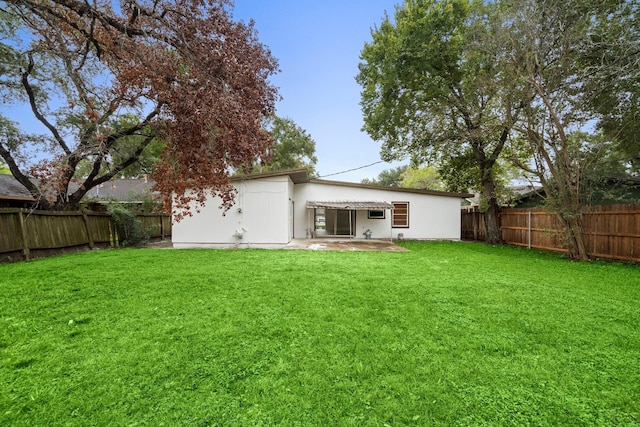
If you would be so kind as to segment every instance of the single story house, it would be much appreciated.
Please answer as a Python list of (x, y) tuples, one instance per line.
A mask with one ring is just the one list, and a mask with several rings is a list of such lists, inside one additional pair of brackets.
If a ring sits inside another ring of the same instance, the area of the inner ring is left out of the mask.
[(233, 177), (232, 184), (237, 191), (234, 206), (225, 213), (220, 209), (221, 201), (217, 198), (210, 197), (203, 208), (173, 225), (172, 234), (173, 246), (177, 248), (218, 247), (254, 247), (275, 248), (285, 246), (294, 238), (329, 237), (367, 239), (425, 239), (459, 240), (461, 233), (461, 200), (471, 195), (466, 194), (342, 182), (309, 178), (306, 169), (291, 170)]

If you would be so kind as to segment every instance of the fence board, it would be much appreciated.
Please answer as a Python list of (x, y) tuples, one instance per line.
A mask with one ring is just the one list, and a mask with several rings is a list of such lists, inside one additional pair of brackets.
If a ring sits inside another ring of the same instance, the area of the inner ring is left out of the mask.
[(0, 253), (18, 251), (22, 250), (22, 239), (19, 218), (19, 209), (13, 209), (4, 214), (0, 215)]
[[(593, 257), (640, 262), (640, 205), (603, 205), (585, 208), (582, 214), (583, 230), (588, 253)], [(565, 234), (562, 223), (556, 214), (547, 212), (545, 208), (510, 208), (501, 210), (500, 218), (502, 237), (507, 244), (555, 251), (566, 252)], [(482, 212), (468, 210), (462, 212), (462, 238), (470, 240), (484, 240), (483, 233), (472, 228), (484, 228), (484, 220)]]

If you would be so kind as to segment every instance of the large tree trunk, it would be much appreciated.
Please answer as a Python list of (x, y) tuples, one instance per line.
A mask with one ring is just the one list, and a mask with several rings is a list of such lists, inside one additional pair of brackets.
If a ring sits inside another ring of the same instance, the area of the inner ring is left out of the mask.
[(492, 180), (485, 180), (483, 183), (483, 191), (482, 196), (485, 200), (486, 204), (485, 213), (484, 217), (486, 230), (486, 243), (491, 244), (502, 244), (503, 240), (501, 235), (500, 224), (500, 209), (496, 195), (495, 184)]
[(581, 219), (580, 215), (571, 213), (572, 214), (559, 214), (560, 217), (564, 224), (566, 236), (568, 253), (567, 252), (567, 257), (571, 259), (586, 261), (590, 259), (586, 247)]

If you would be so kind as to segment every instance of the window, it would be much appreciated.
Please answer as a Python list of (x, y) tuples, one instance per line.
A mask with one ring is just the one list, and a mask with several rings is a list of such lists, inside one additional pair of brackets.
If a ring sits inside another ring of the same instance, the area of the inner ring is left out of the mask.
[(383, 210), (369, 210), (368, 213), (368, 218), (373, 219), (384, 219), (385, 217), (385, 211)]
[(392, 216), (392, 228), (409, 228), (409, 202), (392, 202), (393, 207)]

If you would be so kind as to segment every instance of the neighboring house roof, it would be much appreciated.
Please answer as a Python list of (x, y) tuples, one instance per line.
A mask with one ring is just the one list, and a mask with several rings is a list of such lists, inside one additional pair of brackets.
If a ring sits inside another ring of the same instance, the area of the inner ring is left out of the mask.
[(12, 175), (4, 174), (0, 174), (0, 198), (4, 199), (13, 200), (34, 201), (33, 197), (27, 189), (18, 181)]
[[(517, 204), (521, 200), (538, 195), (542, 188), (542, 187), (529, 184), (524, 185), (510, 186), (506, 188), (511, 192), (512, 196), (507, 201), (503, 200), (499, 201), (501, 204), (505, 204), (510, 205)], [(467, 198), (467, 200), (471, 206), (478, 206), (480, 203), (480, 193), (474, 193), (471, 197)]]
[[(154, 182), (146, 179), (116, 179), (90, 189), (85, 196), (83, 200), (92, 199), (107, 200), (130, 201), (137, 201), (132, 199), (131, 195), (139, 195), (151, 192)], [(11, 200), (34, 201), (34, 199), (27, 189), (11, 175), (4, 174), (0, 174), (0, 199)], [(71, 191), (75, 191), (79, 187), (80, 183), (71, 183), (70, 186)]]
[(155, 194), (152, 189), (155, 183), (147, 179), (115, 179), (92, 188), (88, 191), (84, 198), (85, 199), (114, 200), (126, 202), (133, 202), (140, 201), (140, 196), (149, 193)]

